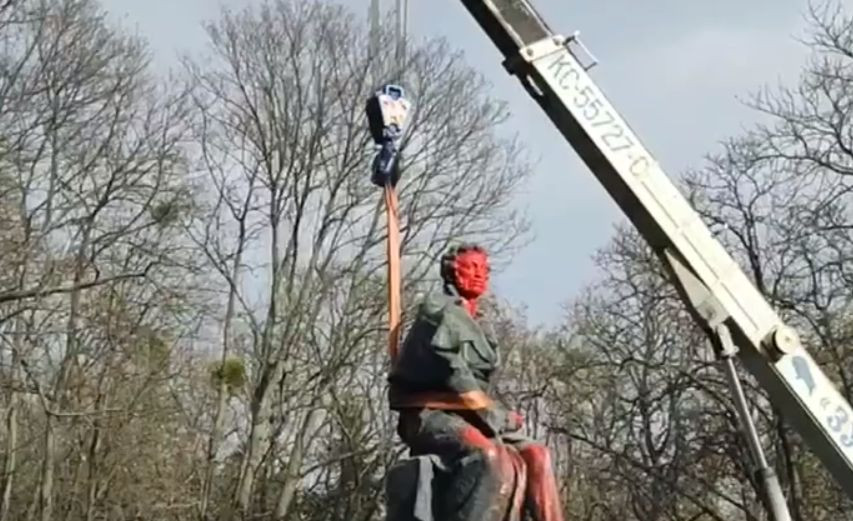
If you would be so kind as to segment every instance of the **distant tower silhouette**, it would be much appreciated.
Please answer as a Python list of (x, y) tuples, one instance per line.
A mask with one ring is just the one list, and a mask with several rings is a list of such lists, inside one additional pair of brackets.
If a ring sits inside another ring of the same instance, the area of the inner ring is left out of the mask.
[(377, 55), (379, 51), (380, 41), (380, 0), (371, 0), (368, 16), (370, 27), (370, 47), (369, 51), (372, 58)]
[(406, 56), (406, 43), (408, 26), (408, 0), (397, 0), (396, 3), (396, 56), (398, 64), (402, 66)]
[[(396, 0), (395, 19), (396, 19), (395, 30), (395, 57), (398, 63), (401, 67), (406, 57), (406, 43), (408, 28), (408, 0)], [(373, 57), (380, 53), (380, 47), (381, 9), (380, 0), (371, 0), (368, 15), (370, 27), (370, 52)]]

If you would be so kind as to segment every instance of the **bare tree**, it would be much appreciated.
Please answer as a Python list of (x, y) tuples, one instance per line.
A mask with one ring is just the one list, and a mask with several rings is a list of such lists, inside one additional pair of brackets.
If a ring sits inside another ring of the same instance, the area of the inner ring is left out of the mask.
[[(101, 398), (91, 404), (78, 396), (87, 375), (100, 380), (97, 369), (110, 363), (98, 358), (97, 313), (111, 309), (117, 293), (133, 299), (140, 320), (165, 301), (180, 302), (182, 285), (169, 280), (183, 255), (172, 231), (188, 202), (183, 187), (184, 165), (179, 147), (183, 109), (179, 98), (160, 88), (147, 71), (146, 55), (142, 44), (107, 27), (97, 5), (88, 1), (40, 0), (11, 3), (3, 13), (10, 21), (3, 26), (7, 67), (3, 79), (3, 169), (9, 173), (2, 201), (18, 210), (7, 231), (19, 244), (12, 268), (12, 287), (3, 290), (0, 301), (11, 314), (25, 313), (24, 321), (16, 320), (7, 346), (14, 361), (13, 374), (20, 375), (39, 400), (43, 416), (37, 501), (29, 513), (47, 521), (57, 515), (57, 472), (71, 471), (72, 463), (62, 457), (81, 423), (93, 422), (83, 431), (92, 444), (87, 465), (90, 478), (81, 515), (92, 520), (98, 491), (97, 468), (102, 432), (99, 422), (109, 408)], [(7, 469), (5, 492), (11, 496), (13, 469)], [(133, 280), (145, 279), (148, 283), (141, 292)]]
[[(628, 511), (634, 520), (726, 519), (736, 514), (746, 519), (759, 519), (754, 501), (744, 501), (725, 482), (746, 455), (741, 449), (731, 454), (719, 453), (720, 442), (734, 438), (737, 427), (733, 408), (707, 342), (689, 318), (657, 258), (635, 232), (621, 231), (611, 245), (597, 257), (605, 278), (571, 309), (566, 355), (573, 361), (571, 374), (561, 377), (563, 391), (555, 395), (556, 402), (576, 405), (550, 423), (553, 428), (584, 446), (582, 453), (590, 450), (608, 463), (603, 477), (622, 483), (623, 510), (596, 515), (623, 516)], [(585, 515), (593, 516), (599, 502), (589, 501)], [(734, 442), (726, 450), (740, 446)]]
[[(850, 95), (853, 79), (850, 73), (853, 26), (850, 18), (835, 1), (810, 6), (808, 37), (803, 41), (814, 52), (796, 86), (762, 90), (751, 99), (751, 105), (771, 118), (744, 137), (730, 141), (706, 170), (692, 174), (688, 180), (706, 220), (719, 225), (720, 235), (740, 258), (765, 296), (800, 330), (811, 352), (849, 400), (853, 395), (851, 384), (853, 361), (849, 354), (851, 300), (849, 295), (851, 247), (850, 177), (851, 152), (849, 148), (851, 104)], [(785, 422), (784, 410), (765, 417), (774, 430), (771, 439), (779, 474), (783, 477), (795, 519), (809, 519), (820, 515), (842, 516), (848, 502)], [(832, 500), (811, 501), (807, 499), (828, 494)]]

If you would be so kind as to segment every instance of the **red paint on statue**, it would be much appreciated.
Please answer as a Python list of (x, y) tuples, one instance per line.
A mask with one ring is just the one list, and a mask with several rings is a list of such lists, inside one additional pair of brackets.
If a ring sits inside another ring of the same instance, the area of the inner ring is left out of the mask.
[(462, 430), (461, 437), (464, 444), (468, 446), (482, 450), (486, 453), (487, 459), (490, 457), (495, 457), (495, 445), (493, 441), (488, 438), (478, 429), (472, 426), (468, 426)]
[(480, 250), (470, 250), (462, 253), (456, 258), (454, 269), (455, 286), (460, 295), (464, 299), (466, 308), (472, 316), (477, 314), (477, 301), (488, 289), (490, 270), (487, 253)]
[(478, 429), (472, 426), (464, 428), (461, 432), (461, 438), (464, 444), (470, 447), (475, 448), (480, 452), (488, 469), (486, 472), (497, 478), (499, 482), (494, 502), (490, 507), (486, 518), (479, 521), (506, 521), (503, 514), (507, 511), (510, 505), (510, 500), (513, 496), (515, 471), (512, 451), (506, 446), (498, 443), (487, 437)]
[(536, 521), (563, 521), (563, 514), (560, 504), (559, 493), (551, 464), (549, 452), (545, 445), (535, 444), (526, 447), (519, 452), (526, 464), (528, 474), (527, 493), (527, 499), (528, 507)]

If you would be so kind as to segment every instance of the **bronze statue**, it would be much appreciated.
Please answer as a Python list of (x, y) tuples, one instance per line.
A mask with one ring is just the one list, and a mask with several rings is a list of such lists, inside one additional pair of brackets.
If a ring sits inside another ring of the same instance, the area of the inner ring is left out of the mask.
[(444, 470), (437, 475), (430, 495), (435, 521), (506, 521), (520, 519), (522, 514), (535, 521), (563, 521), (563, 515), (548, 448), (520, 434), (523, 418), (493, 400), (488, 393), (490, 379), (501, 361), (497, 343), (485, 333), (479, 319), (478, 301), (488, 288), (490, 271), (488, 253), (479, 245), (463, 245), (448, 252), (441, 260), (441, 274), (445, 291), (430, 295), (420, 304), (416, 318), (404, 341), (389, 378), (389, 400), (391, 408), (400, 413), (398, 432), (414, 456), (431, 455), (439, 459)]

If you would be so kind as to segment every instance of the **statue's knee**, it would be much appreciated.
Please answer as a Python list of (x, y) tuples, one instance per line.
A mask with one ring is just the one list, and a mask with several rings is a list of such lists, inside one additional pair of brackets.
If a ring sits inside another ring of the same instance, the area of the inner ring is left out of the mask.
[(549, 469), (551, 464), (550, 450), (543, 444), (531, 444), (520, 451), (523, 458), (528, 466), (539, 469)]
[(482, 464), (485, 468), (495, 468), (499, 466), (501, 462), (501, 454), (498, 447), (493, 441), (486, 437), (477, 429), (473, 427), (466, 427), (461, 434), (461, 440), (467, 451), (473, 458)]
[(462, 461), (467, 461), (467, 465), (472, 465), (478, 468), (479, 472), (483, 472), (491, 474), (498, 472), (501, 466), (500, 454), (496, 446), (484, 446), (471, 447)]
[(468, 457), (469, 462), (479, 468), (481, 472), (498, 479), (503, 479), (507, 473), (510, 467), (508, 460), (507, 454), (494, 444), (482, 445), (472, 449)]

